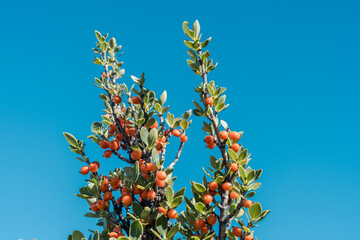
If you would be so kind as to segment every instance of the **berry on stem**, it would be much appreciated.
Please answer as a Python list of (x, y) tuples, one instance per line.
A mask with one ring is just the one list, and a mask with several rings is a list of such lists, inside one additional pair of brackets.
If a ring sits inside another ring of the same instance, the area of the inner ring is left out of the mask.
[(83, 166), (80, 171), (81, 174), (83, 175), (87, 175), (89, 172), (90, 171), (88, 166)]
[(172, 209), (170, 210), (169, 210), (167, 214), (170, 219), (174, 219), (177, 218), (178, 214), (176, 210)]
[(209, 106), (212, 107), (213, 105), (213, 98), (212, 97), (208, 97), (204, 100), (204, 104)]
[(222, 185), (222, 189), (226, 191), (230, 191), (232, 187), (232, 186), (230, 182), (226, 182)]

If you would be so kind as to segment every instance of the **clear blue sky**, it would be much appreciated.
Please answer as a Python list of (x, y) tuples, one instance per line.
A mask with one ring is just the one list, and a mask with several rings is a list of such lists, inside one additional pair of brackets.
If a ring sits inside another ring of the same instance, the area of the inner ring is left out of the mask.
[[(353, 0), (321, 1), (317, 0), (291, 1), (204, 1), (200, 2), (182, 1), (20, 1), (1, 3), (0, 11), (1, 31), (1, 47), (0, 128), (1, 132), (0, 153), (2, 174), (1, 195), (1, 239), (12, 240), (20, 239), (61, 240), (76, 228), (85, 231), (94, 227), (95, 220), (82, 217), (87, 211), (87, 203), (73, 195), (83, 184), (84, 177), (77, 173), (81, 165), (67, 148), (62, 132), (69, 131), (79, 138), (85, 139), (90, 133), (90, 126), (93, 121), (99, 121), (103, 106), (98, 96), (99, 90), (92, 85), (92, 79), (102, 71), (92, 63), (93, 55), (90, 49), (95, 43), (94, 30), (111, 33), (123, 45), (126, 74), (124, 80), (130, 84), (130, 75), (140, 75), (144, 70), (147, 78), (147, 86), (160, 93), (166, 89), (172, 112), (178, 114), (192, 107), (192, 99), (198, 98), (193, 89), (201, 80), (190, 71), (185, 61), (187, 57), (181, 25), (184, 20), (191, 22), (198, 18), (205, 37), (214, 36), (209, 48), (213, 58), (219, 62), (218, 68), (209, 76), (219, 84), (228, 87), (227, 95), (230, 106), (222, 116), (233, 129), (245, 131), (242, 142), (252, 154), (254, 168), (263, 168), (262, 185), (255, 199), (272, 212), (256, 231), (259, 240), (350, 239), (358, 239), (360, 187), (359, 173), (360, 117), (359, 110), (360, 70), (360, 2)], [(199, 182), (202, 177), (201, 165), (208, 164), (209, 151), (204, 148), (200, 118), (193, 118), (188, 143), (174, 173), (179, 176), (175, 188), (188, 184), (189, 175)], [(103, 161), (100, 150), (88, 140), (88, 154), (95, 160), (100, 160), (104, 168), (124, 165), (115, 159)]]

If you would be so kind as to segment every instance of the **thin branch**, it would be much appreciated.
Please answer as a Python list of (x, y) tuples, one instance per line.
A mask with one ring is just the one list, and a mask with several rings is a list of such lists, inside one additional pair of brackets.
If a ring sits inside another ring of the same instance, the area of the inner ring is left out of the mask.
[(117, 152), (119, 151), (113, 150), (112, 151), (113, 155), (114, 154), (120, 159), (130, 164), (133, 164), (135, 161), (128, 159), (123, 156), (119, 153)]
[(184, 144), (184, 142), (181, 142), (181, 143), (175, 158), (173, 162), (168, 166), (170, 167), (174, 167), (174, 166), (178, 161), (180, 157)]

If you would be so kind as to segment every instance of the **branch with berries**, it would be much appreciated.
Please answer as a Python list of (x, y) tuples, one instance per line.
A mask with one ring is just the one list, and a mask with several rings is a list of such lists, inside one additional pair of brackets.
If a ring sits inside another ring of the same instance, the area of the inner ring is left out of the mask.
[[(191, 123), (191, 111), (187, 111), (180, 117), (175, 118), (169, 111), (169, 107), (165, 105), (167, 98), (166, 91), (157, 98), (154, 91), (144, 88), (145, 78), (144, 74), (139, 78), (131, 76), (134, 83), (130, 88), (124, 83), (116, 83), (124, 76), (123, 62), (118, 61), (120, 48), (113, 37), (107, 41), (108, 35), (103, 36), (96, 31), (97, 42), (93, 52), (99, 56), (95, 58), (94, 63), (102, 66), (104, 70), (99, 78), (95, 78), (94, 85), (106, 92), (99, 95), (105, 107), (101, 122), (94, 122), (91, 127), (93, 134), (88, 137), (103, 150), (104, 161), (114, 156), (129, 165), (110, 170), (108, 175), (100, 174), (100, 162), (91, 162), (84, 152), (85, 144), (69, 133), (63, 133), (73, 152), (81, 156), (76, 158), (85, 164), (79, 172), (83, 175), (89, 175), (86, 186), (82, 187), (76, 196), (86, 200), (91, 211), (84, 216), (98, 219), (97, 225), (103, 227), (102, 231), (94, 230), (88, 239), (90, 240), (127, 238), (134, 239), (172, 239), (181, 227), (174, 220), (178, 215), (176, 208), (181, 204), (185, 192), (184, 188), (175, 193), (173, 189), (173, 185), (176, 178), (172, 176), (175, 163), (179, 160), (181, 152), (187, 139), (185, 132)], [(170, 141), (170, 135), (180, 138), (180, 147), (177, 152), (175, 160), (165, 167), (165, 150)], [(77, 240), (84, 239), (83, 234), (75, 230), (69, 239)], [(165, 122), (169, 126), (166, 130)], [(164, 114), (168, 115), (164, 119)], [(123, 101), (125, 97), (127, 101)]]
[[(240, 238), (246, 240), (253, 240), (254, 232), (250, 230), (271, 211), (263, 211), (260, 204), (247, 199), (255, 195), (254, 190), (260, 187), (260, 183), (255, 182), (260, 177), (262, 170), (253, 170), (248, 165), (251, 159), (249, 153), (238, 143), (244, 132), (232, 131), (226, 122), (218, 118), (218, 114), (226, 109), (230, 105), (225, 103), (226, 97), (225, 88), (216, 86), (214, 81), (208, 82), (208, 73), (214, 70), (217, 66), (210, 57), (209, 51), (202, 51), (210, 42), (210, 37), (201, 43), (200, 25), (196, 20), (191, 30), (185, 21), (183, 25), (183, 32), (191, 39), (183, 41), (188, 48), (187, 52), (190, 58), (187, 62), (194, 73), (201, 76), (203, 82), (194, 90), (199, 94), (202, 105), (194, 101), (196, 109), (192, 110), (195, 115), (205, 117), (203, 129), (207, 134), (204, 139), (207, 148), (213, 149), (217, 146), (220, 151), (220, 158), (210, 155), (210, 162), (211, 168), (203, 169), (205, 173), (202, 183), (192, 182), (192, 191), (194, 198), (186, 199), (187, 209), (180, 214), (182, 225), (181, 232), (185, 237), (195, 239), (209, 239), (213, 237), (219, 240)], [(242, 219), (243, 215), (247, 216), (247, 226)], [(213, 230), (214, 224), (218, 224), (218, 231)], [(231, 230), (232, 221), (238, 223)], [(248, 208), (248, 213), (244, 210)], [(208, 178), (212, 179), (209, 183)]]

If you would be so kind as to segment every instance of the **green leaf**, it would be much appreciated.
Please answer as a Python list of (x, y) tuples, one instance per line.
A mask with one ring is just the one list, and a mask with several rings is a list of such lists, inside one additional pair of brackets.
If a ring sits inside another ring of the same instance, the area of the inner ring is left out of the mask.
[(133, 222), (130, 227), (129, 234), (130, 240), (140, 240), (143, 233), (143, 227), (140, 221), (138, 220), (137, 220)]
[(189, 49), (188, 48), (187, 52), (190, 58), (195, 61), (197, 60), (197, 55), (196, 54), (193, 50)]
[(249, 209), (249, 212), (251, 219), (257, 219), (260, 215), (262, 211), (262, 207), (261, 207), (260, 203), (254, 203), (254, 205), (253, 203)]
[(183, 196), (178, 196), (176, 197), (171, 201), (170, 206), (171, 208), (175, 208), (179, 206), (182, 202), (183, 200)]
[(204, 213), (206, 210), (206, 205), (205, 207), (204, 203), (200, 202), (197, 202), (195, 205), (195, 209), (202, 213)]
[(254, 190), (258, 189), (261, 185), (261, 183), (260, 182), (256, 182), (254, 183), (253, 183), (248, 186), (248, 190)]
[(228, 151), (228, 153), (231, 159), (235, 161), (239, 160), (238, 159), (238, 156), (237, 155), (233, 150), (229, 148)]
[(191, 236), (190, 239), (191, 240), (201, 240), (199, 238), (195, 236)]
[(239, 168), (238, 169), (241, 177), (245, 180), (246, 180), (246, 175), (247, 177), (245, 169), (240, 165), (238, 166)]
[(185, 40), (184, 39), (184, 44), (188, 47), (192, 49), (196, 50), (196, 48), (194, 48), (193, 43), (191, 41)]
[(166, 198), (169, 203), (171, 203), (173, 199), (174, 193), (174, 192), (171, 186), (168, 186), (166, 190)]
[(76, 230), (75, 230), (72, 235), (72, 240), (83, 240), (81, 239), (85, 237), (84, 236), (80, 231)]
[(84, 215), (87, 217), (95, 218), (99, 218), (101, 217), (97, 214), (92, 212), (89, 212)]
[(155, 143), (157, 139), (158, 135), (157, 131), (154, 127), (150, 132), (149, 136), (148, 137), (148, 146), (153, 146)]
[(196, 20), (193, 25), (193, 30), (195, 34), (195, 36), (197, 39), (200, 33), (200, 25), (198, 21), (199, 20)]
[(193, 101), (194, 104), (197, 110), (203, 113), (204, 111), (200, 105), (195, 101)]
[(201, 184), (191, 181), (191, 183), (195, 189), (197, 191), (201, 193), (205, 192), (206, 190), (205, 186), (204, 186)]
[(76, 139), (72, 134), (65, 132), (63, 132), (63, 134), (65, 137), (68, 143), (72, 146), (76, 148), (78, 148), (78, 144)]
[(143, 142), (147, 145), (148, 145), (148, 134), (149, 136), (148, 131), (145, 127), (142, 127), (140, 131), (140, 137)]
[(163, 214), (159, 214), (157, 215), (156, 224), (156, 228), (157, 230), (160, 234), (162, 236), (165, 238), (167, 234), (167, 221), (164, 215)]
[(93, 122), (92, 126), (91, 127), (91, 131), (96, 134), (102, 132), (103, 128), (103, 124), (100, 122)]
[(116, 46), (116, 42), (115, 38), (111, 38), (109, 41), (109, 44), (110, 48), (114, 49)]
[(152, 228), (150, 229), (154, 234), (155, 235), (161, 240), (163, 240), (163, 238), (158, 234), (160, 233), (158, 233), (154, 230)]
[(215, 157), (211, 155), (210, 158), (210, 163), (213, 168), (217, 170), (220, 170), (221, 168), (222, 162)]
[(137, 180), (139, 176), (140, 172), (139, 168), (139, 164), (140, 163), (136, 162), (134, 164), (134, 169), (132, 177), (132, 183), (135, 183)]
[(148, 207), (145, 207), (142, 211), (140, 217), (142, 218), (140, 219), (146, 220), (146, 218), (150, 215), (151, 211), (152, 210)]
[(202, 43), (201, 46), (202, 49), (206, 47), (209, 43), (211, 41), (211, 37), (209, 38)]
[(102, 36), (100, 32), (95, 30), (95, 34), (98, 41), (100, 42), (104, 41), (102, 39)]
[(134, 201), (132, 203), (132, 209), (135, 216), (140, 217), (143, 209), (142, 209), (141, 205)]
[(161, 95), (159, 99), (160, 106), (161, 105), (162, 105), (166, 102), (167, 98), (167, 93), (165, 90)]
[(98, 230), (94, 233), (93, 240), (100, 240), (100, 235), (98, 231)]
[(196, 209), (194, 205), (188, 198), (184, 197), (185, 199), (186, 204), (191, 210), (196, 211)]
[(173, 237), (180, 229), (180, 224), (179, 222), (175, 224), (169, 231), (167, 235), (167, 239), (169, 239)]
[(184, 21), (182, 27), (185, 34), (189, 37), (193, 39), (195, 35), (194, 32), (195, 31), (190, 30), (188, 27), (188, 22)]

